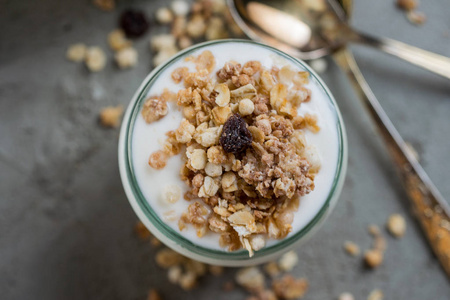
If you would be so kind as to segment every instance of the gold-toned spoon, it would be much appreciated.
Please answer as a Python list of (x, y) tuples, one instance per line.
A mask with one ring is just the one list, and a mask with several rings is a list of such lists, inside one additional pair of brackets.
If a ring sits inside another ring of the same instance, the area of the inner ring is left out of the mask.
[[(288, 15), (284, 14), (284, 18), (277, 19), (277, 22), (272, 21), (267, 25), (263, 25), (264, 31), (251, 28), (252, 24), (245, 24), (237, 9), (239, 5), (243, 5), (244, 1), (240, 0), (228, 0), (231, 12), (237, 22), (250, 38), (269, 44), (290, 54), (304, 59), (320, 57), (329, 53), (335, 52), (334, 58), (348, 76), (353, 86), (370, 113), (389, 150), (411, 203), (415, 214), (433, 250), (450, 278), (450, 207), (421, 166), (386, 114), (361, 73), (351, 53), (342, 45), (330, 48), (323, 48), (324, 39), (322, 35), (316, 35), (317, 30), (309, 30), (305, 22), (296, 23), (294, 15)], [(300, 50), (296, 46), (286, 42), (288, 40), (294, 41), (299, 44), (306, 41), (305, 35), (309, 37), (308, 42)], [(296, 29), (303, 33), (299, 36), (290, 37), (285, 31), (289, 29)], [(324, 3), (325, 0), (303, 0), (303, 3), (312, 3), (318, 5), (315, 9), (323, 7), (317, 3)], [(351, 0), (341, 0), (346, 11), (350, 10)], [(296, 2), (297, 11), (299, 12), (298, 1), (269, 1), (279, 3)], [(340, 20), (346, 20), (346, 13), (341, 10)], [(340, 5), (333, 0), (327, 0), (334, 5)], [(264, 15), (259, 15), (260, 22), (264, 21)], [(291, 7), (286, 8), (295, 13), (295, 9)], [(272, 14), (280, 15), (273, 10)]]
[(450, 58), (427, 51), (393, 40), (385, 38), (377, 38), (357, 31), (350, 27), (345, 16), (345, 12), (336, 0), (228, 0), (232, 14), (238, 24), (251, 39), (270, 44), (275, 46), (305, 60), (318, 58), (332, 53), (349, 43), (353, 42), (373, 47), (444, 77), (450, 80)]

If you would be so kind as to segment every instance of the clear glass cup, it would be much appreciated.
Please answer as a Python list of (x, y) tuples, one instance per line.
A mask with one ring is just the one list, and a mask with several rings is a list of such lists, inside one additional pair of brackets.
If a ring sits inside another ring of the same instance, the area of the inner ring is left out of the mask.
[[(133, 97), (124, 116), (120, 134), (118, 154), (120, 173), (125, 192), (132, 207), (139, 218), (148, 229), (162, 242), (174, 250), (190, 258), (206, 263), (225, 266), (242, 266), (260, 264), (274, 259), (301, 243), (314, 234), (333, 209), (338, 199), (344, 182), (347, 165), (347, 140), (343, 121), (335, 100), (329, 90), (320, 78), (306, 63), (272, 47), (246, 40), (229, 39), (207, 42), (195, 45), (182, 51), (152, 71), (145, 79)], [(155, 80), (166, 68), (195, 51), (210, 46), (224, 43), (250, 43), (270, 50), (310, 73), (310, 80), (314, 80), (327, 96), (337, 120), (336, 124), (338, 135), (338, 162), (333, 183), (326, 200), (321, 208), (308, 224), (298, 231), (290, 234), (285, 238), (280, 240), (274, 244), (257, 251), (253, 257), (249, 257), (248, 252), (242, 249), (231, 253), (225, 249), (221, 250), (207, 248), (197, 245), (184, 237), (180, 232), (173, 229), (160, 219), (143, 195), (137, 182), (133, 167), (131, 152), (131, 142), (134, 125), (149, 90)]]

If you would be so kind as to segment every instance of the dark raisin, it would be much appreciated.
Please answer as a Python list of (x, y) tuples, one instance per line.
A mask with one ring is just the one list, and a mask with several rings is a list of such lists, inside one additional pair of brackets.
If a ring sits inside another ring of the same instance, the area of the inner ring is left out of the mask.
[(224, 150), (229, 153), (237, 154), (241, 153), (247, 149), (251, 144), (252, 140), (252, 136), (250, 132), (244, 119), (238, 114), (234, 114), (227, 120), (223, 126), (223, 130), (220, 139), (220, 143)]
[(145, 15), (142, 11), (135, 10), (130, 9), (123, 12), (120, 18), (120, 23), (119, 21), (120, 26), (124, 31), (127, 37), (136, 38), (141, 36), (148, 30), (149, 24)]

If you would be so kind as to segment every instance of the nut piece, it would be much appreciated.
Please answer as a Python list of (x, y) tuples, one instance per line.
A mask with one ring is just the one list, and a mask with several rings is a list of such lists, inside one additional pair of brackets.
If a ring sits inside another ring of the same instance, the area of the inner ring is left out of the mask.
[(371, 268), (375, 268), (379, 266), (382, 263), (383, 259), (383, 252), (377, 249), (372, 249), (365, 252), (364, 259), (365, 263)]
[(166, 165), (167, 161), (169, 157), (164, 151), (160, 150), (155, 152), (150, 155), (148, 163), (150, 167), (151, 167), (158, 170), (163, 169)]
[(72, 45), (67, 49), (66, 56), (67, 59), (74, 62), (80, 62), (84, 60), (85, 58), (86, 53), (87, 49), (86, 45), (81, 43), (77, 43)]
[(111, 49), (115, 51), (121, 50), (130, 47), (132, 44), (132, 42), (126, 38), (125, 33), (120, 29), (116, 29), (108, 34), (108, 43)]
[(174, 18), (173, 14), (170, 9), (169, 9), (166, 7), (162, 7), (157, 10), (155, 14), (156, 18), (157, 21), (162, 24), (168, 24), (172, 22)]
[(205, 150), (201, 149), (195, 149), (192, 153), (190, 158), (189, 159), (190, 163), (193, 168), (197, 170), (201, 170), (205, 168), (207, 160), (207, 158)]
[(246, 98), (243, 98), (239, 103), (239, 113), (243, 116), (251, 115), (253, 113), (254, 109), (254, 104), (250, 99)]
[(355, 243), (350, 241), (346, 241), (344, 244), (344, 248), (347, 253), (352, 256), (358, 256), (360, 254), (360, 250), (359, 246)]
[(106, 63), (106, 56), (103, 50), (99, 47), (89, 47), (87, 50), (85, 58), (85, 63), (88, 69), (92, 72), (96, 72), (100, 71), (105, 67)]
[(100, 113), (100, 122), (103, 126), (108, 127), (117, 127), (120, 125), (120, 121), (123, 111), (123, 107), (120, 105), (115, 107), (111, 106), (103, 108)]
[(282, 256), (279, 261), (279, 265), (280, 269), (287, 272), (292, 271), (292, 270), (298, 262), (298, 258), (297, 254), (293, 251), (289, 251)]
[(137, 51), (133, 48), (129, 47), (118, 51), (115, 55), (115, 60), (119, 67), (119, 68), (123, 69), (128, 68), (135, 66), (138, 60), (138, 55)]
[(399, 214), (392, 214), (389, 218), (386, 225), (388, 230), (393, 236), (398, 238), (402, 237), (405, 233), (406, 229), (406, 223), (404, 217)]

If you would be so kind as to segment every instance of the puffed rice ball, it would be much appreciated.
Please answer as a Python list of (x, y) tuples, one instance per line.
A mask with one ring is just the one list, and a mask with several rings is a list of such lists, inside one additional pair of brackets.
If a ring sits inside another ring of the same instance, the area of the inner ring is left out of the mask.
[(244, 116), (252, 114), (254, 110), (254, 103), (249, 99), (245, 98), (239, 102), (239, 111), (242, 116)]

